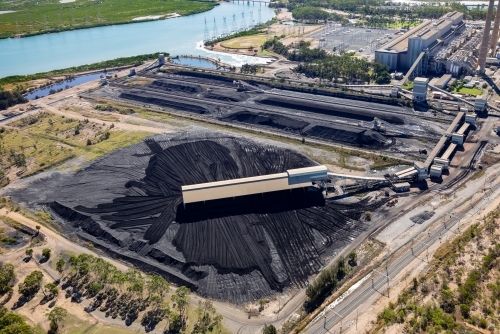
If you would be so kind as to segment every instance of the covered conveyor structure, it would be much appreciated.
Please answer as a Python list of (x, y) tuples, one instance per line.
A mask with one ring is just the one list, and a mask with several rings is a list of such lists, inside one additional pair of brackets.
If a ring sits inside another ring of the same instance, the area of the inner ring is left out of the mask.
[(312, 186), (312, 182), (319, 181), (327, 179), (327, 168), (323, 165), (317, 166), (287, 170), (286, 172), (274, 174), (220, 181), (190, 185), (186, 185), (181, 187), (184, 206), (189, 203), (200, 202), (225, 198), (258, 194), (262, 194), (270, 192), (280, 191)]

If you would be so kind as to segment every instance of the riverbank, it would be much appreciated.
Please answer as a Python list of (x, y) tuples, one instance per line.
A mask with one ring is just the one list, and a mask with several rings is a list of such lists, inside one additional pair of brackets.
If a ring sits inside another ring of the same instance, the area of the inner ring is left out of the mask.
[[(133, 23), (162, 19), (167, 19), (200, 13), (213, 9), (219, 2), (214, 2), (183, 0), (168, 2), (160, 0), (147, 0), (128, 2), (117, 0), (111, 0), (93, 3), (89, 6), (80, 4), (80, 0), (70, 4), (54, 2), (40, 4), (35, 0), (26, 0), (22, 4), (12, 3), (0, 4), (0, 10), (4, 12), (0, 18), (0, 39), (15, 37), (26, 37), (66, 31), (113, 25)], [(143, 18), (141, 21), (136, 18)]]
[[(162, 50), (168, 50), (170, 54), (175, 55), (187, 54), (195, 56), (206, 56), (218, 59), (233, 66), (237, 66), (247, 62), (258, 62), (260, 59), (243, 59), (237, 57), (210, 53), (197, 46), (204, 38), (204, 24), (205, 18), (216, 18), (217, 27), (223, 27), (223, 18), (231, 17), (237, 13), (244, 13), (245, 17), (250, 17), (255, 8), (242, 3), (222, 2), (208, 12), (194, 15), (184, 16), (172, 19), (144, 22), (71, 31), (58, 34), (47, 34), (28, 38), (10, 39), (0, 39), (0, 78), (15, 75), (26, 75), (99, 62), (103, 60), (152, 53)], [(275, 14), (273, 9), (263, 5), (261, 11), (261, 21), (265, 22), (273, 18)], [(237, 19), (237, 26), (241, 25)]]
[[(144, 62), (149, 60), (156, 59), (161, 52), (150, 54), (148, 54), (130, 57), (126, 57), (73, 67), (28, 75), (18, 75), (5, 77), (0, 79), (0, 87), (5, 90), (19, 90), (25, 93), (29, 93), (38, 89), (46, 87), (70, 77), (74, 77), (97, 72), (104, 70), (112, 71), (140, 65)], [(163, 52), (164, 56), (168, 56), (168, 53)]]

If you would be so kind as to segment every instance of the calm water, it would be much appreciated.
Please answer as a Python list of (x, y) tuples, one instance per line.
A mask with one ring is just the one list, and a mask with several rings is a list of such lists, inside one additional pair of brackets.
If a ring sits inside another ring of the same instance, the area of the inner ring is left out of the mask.
[(275, 16), (272, 8), (244, 3), (223, 3), (208, 12), (177, 18), (147, 22), (87, 29), (16, 39), (10, 39), (0, 40), (0, 78), (11, 75), (30, 74), (86, 64), (117, 58), (163, 51), (168, 52), (172, 55), (199, 55), (213, 58), (232, 65), (263, 63), (267, 61), (263, 58), (226, 54), (203, 50), (200, 44), (204, 37), (205, 17), (210, 35), (213, 31), (213, 22), (215, 17), (219, 35), (223, 30), (223, 16), (229, 31), (232, 27), (234, 14), (237, 29), (242, 26), (242, 12), (245, 18), (245, 25), (249, 27), (252, 16), (254, 21), (258, 23), (258, 9), (261, 8), (261, 19), (263, 23)]
[(94, 80), (99, 79), (101, 75), (111, 74), (115, 72), (109, 72), (105, 73), (101, 72), (99, 73), (95, 73), (76, 77), (73, 79), (66, 80), (60, 83), (55, 84), (35, 91), (26, 95), (26, 98), (30, 100), (34, 99), (38, 96), (39, 97), (43, 97), (49, 95), (51, 89), (57, 90), (60, 89), (65, 89)]
[(172, 60), (173, 63), (190, 66), (198, 67), (202, 68), (215, 69), (218, 67), (213, 63), (212, 62), (202, 58), (190, 57), (180, 57)]

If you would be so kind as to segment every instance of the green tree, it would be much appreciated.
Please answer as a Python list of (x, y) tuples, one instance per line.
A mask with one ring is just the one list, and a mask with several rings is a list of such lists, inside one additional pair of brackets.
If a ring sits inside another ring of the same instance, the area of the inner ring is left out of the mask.
[(49, 259), (51, 255), (51, 249), (47, 248), (44, 248), (42, 251), (42, 256), (47, 259)]
[(0, 295), (2, 295), (11, 290), (11, 285), (14, 281), (16, 277), (14, 270), (14, 266), (11, 264), (4, 264), (0, 263)]
[(47, 317), (50, 322), (50, 330), (53, 334), (58, 332), (60, 322), (67, 316), (67, 311), (61, 307), (54, 307), (47, 315)]
[(162, 300), (164, 296), (164, 295), (169, 292), (170, 288), (170, 285), (168, 281), (160, 275), (155, 274), (153, 275), (148, 275), (146, 278), (146, 288), (148, 292), (148, 296), (151, 296), (153, 294), (158, 294)]
[(351, 251), (348, 255), (348, 261), (349, 265), (354, 267), (355, 266), (357, 265), (357, 253), (355, 251)]
[(31, 248), (29, 248), (25, 250), (25, 253), (27, 257), (31, 259), (33, 255), (33, 249)]
[(49, 299), (51, 299), (57, 296), (59, 291), (58, 287), (55, 284), (51, 283), (47, 283), (44, 287), (44, 289), (42, 290), (45, 296)]
[(43, 276), (42, 272), (38, 270), (36, 270), (27, 275), (26, 277), (22, 283), (20, 283), (18, 289), (19, 289), (19, 293), (25, 298), (32, 298), (39, 290), (40, 289)]
[(177, 309), (178, 310), (181, 324), (181, 327), (184, 327), (187, 317), (186, 310), (190, 300), (189, 294), (190, 296), (190, 289), (184, 286), (182, 286), (177, 289), (175, 293), (172, 297), (171, 299)]
[(276, 328), (272, 325), (271, 324), (269, 325), (264, 325), (263, 332), (263, 334), (277, 334), (277, 332)]
[(25, 318), (17, 314), (8, 311), (5, 307), (0, 305), (0, 334), (35, 334), (34, 329), (25, 323)]
[(89, 297), (93, 297), (98, 294), (97, 293), (103, 289), (103, 285), (101, 283), (97, 282), (93, 282), (88, 285), (87, 290)]
[(56, 263), (56, 269), (61, 276), (62, 276), (63, 273), (65, 268), (66, 262), (63, 258), (60, 258)]

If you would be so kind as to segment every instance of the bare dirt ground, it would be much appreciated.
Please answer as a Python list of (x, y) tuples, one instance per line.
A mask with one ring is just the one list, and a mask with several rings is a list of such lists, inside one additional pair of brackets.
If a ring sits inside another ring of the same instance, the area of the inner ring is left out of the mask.
[[(373, 304), (368, 303), (363, 307), (359, 309), (360, 316), (357, 327), (358, 329), (357, 333), (368, 333), (372, 330), (378, 316), (382, 311), (387, 306), (389, 302), (396, 302), (398, 296), (408, 285), (412, 279), (428, 269), (428, 263), (420, 259), (416, 258), (408, 267), (412, 270), (402, 272), (397, 278), (392, 280), (389, 293), (389, 299), (387, 296), (387, 290), (382, 292)], [(476, 212), (471, 216), (460, 222), (460, 230), (464, 230), (472, 224), (478, 221), (488, 213), (497, 208), (500, 203), (500, 196), (492, 199), (484, 208)], [(394, 325), (386, 329), (388, 330), (384, 333), (401, 333), (401, 325)], [(444, 240), (450, 240), (455, 236), (457, 231), (454, 230), (443, 236)], [(439, 244), (428, 249), (430, 259), (439, 246)], [(473, 181), (478, 184), (484, 183), (483, 177)], [(466, 211), (470, 209), (470, 205), (463, 205), (462, 210)], [(352, 329), (344, 331), (346, 333), (356, 333), (353, 327)], [(477, 196), (472, 199), (476, 202), (480, 200), (482, 196)], [(380, 260), (386, 256), (385, 252), (380, 255)], [(468, 254), (464, 255), (470, 257), (472, 249), (469, 249)], [(498, 173), (498, 164), (496, 167)], [(474, 189), (471, 184), (470, 188)]]

